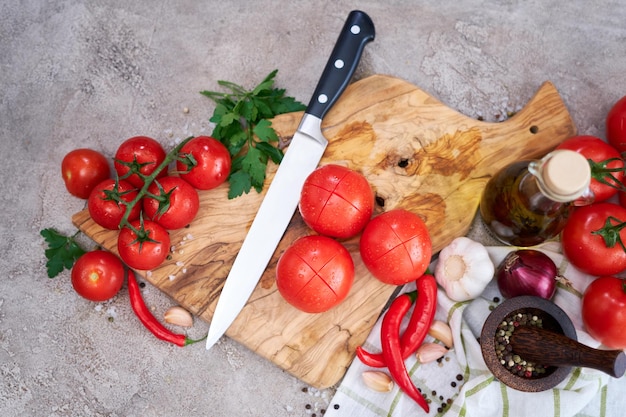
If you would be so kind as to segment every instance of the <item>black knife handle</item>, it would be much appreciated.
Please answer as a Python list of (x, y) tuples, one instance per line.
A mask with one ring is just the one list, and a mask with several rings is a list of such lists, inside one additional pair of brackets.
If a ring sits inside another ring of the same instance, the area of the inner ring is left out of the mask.
[(307, 113), (322, 119), (344, 91), (356, 69), (365, 46), (368, 42), (374, 40), (375, 34), (374, 24), (367, 14), (358, 10), (354, 10), (349, 14), (315, 90), (312, 98), (306, 110)]

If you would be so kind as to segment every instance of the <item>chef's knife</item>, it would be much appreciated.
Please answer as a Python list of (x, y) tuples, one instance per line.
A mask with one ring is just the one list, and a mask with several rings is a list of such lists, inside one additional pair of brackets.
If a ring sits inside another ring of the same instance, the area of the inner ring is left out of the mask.
[(365, 45), (375, 37), (375, 29), (372, 21), (368, 15), (361, 11), (355, 10), (349, 14), (300, 124), (289, 145), (236, 258), (220, 295), (210, 326), (205, 347), (209, 350), (227, 330), (244, 306), (252, 293), (278, 245), (296, 209), (303, 184), (308, 175), (316, 168), (328, 143), (321, 131), (321, 120), (346, 88), (358, 64)]

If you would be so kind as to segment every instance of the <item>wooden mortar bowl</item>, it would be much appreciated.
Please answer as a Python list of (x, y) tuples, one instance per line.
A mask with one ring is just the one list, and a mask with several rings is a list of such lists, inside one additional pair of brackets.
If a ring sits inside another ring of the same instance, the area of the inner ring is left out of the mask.
[(536, 315), (543, 320), (543, 328), (566, 336), (573, 340), (577, 340), (576, 330), (570, 319), (564, 311), (553, 302), (539, 297), (531, 296), (520, 296), (505, 300), (491, 312), (484, 324), (481, 333), (480, 341), (482, 353), (487, 366), (497, 379), (506, 385), (519, 391), (534, 392), (544, 391), (552, 388), (565, 379), (571, 370), (572, 366), (548, 366), (546, 373), (536, 377), (521, 377), (512, 373), (501, 364), (496, 353), (496, 336), (497, 328), (504, 319), (512, 314), (525, 313)]

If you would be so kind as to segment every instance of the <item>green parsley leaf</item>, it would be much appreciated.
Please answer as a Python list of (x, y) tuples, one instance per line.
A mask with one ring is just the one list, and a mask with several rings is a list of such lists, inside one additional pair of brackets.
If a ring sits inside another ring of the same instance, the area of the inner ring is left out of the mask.
[(42, 230), (40, 233), (44, 238), (48, 245), (48, 249), (45, 250), (45, 255), (48, 260), (46, 265), (49, 278), (54, 278), (65, 269), (70, 270), (78, 258), (84, 254), (85, 252), (74, 239), (75, 235), (70, 237), (65, 236), (50, 228)]
[(257, 143), (257, 148), (258, 148), (268, 155), (275, 164), (280, 164), (284, 155), (282, 151), (279, 149), (266, 142), (261, 142)]
[(250, 176), (247, 172), (243, 171), (237, 171), (232, 173), (229, 177), (229, 185), (228, 198), (233, 199), (246, 193), (251, 189), (251, 181)]
[(258, 137), (260, 141), (265, 142), (277, 142), (279, 139), (275, 131), (271, 126), (271, 121), (264, 119), (259, 121), (253, 129), (253, 133)]
[(250, 147), (242, 160), (242, 169), (249, 174), (251, 180), (251, 184), (257, 191), (262, 189), (265, 177), (266, 167), (268, 157), (262, 150), (257, 147)]
[(227, 92), (201, 91), (200, 93), (217, 103), (210, 121), (216, 125), (211, 135), (222, 142), (228, 149), (233, 159), (229, 180), (229, 189), (228, 198), (231, 199), (249, 192), (253, 187), (258, 192), (262, 191), (268, 159), (278, 164), (282, 160), (283, 152), (271, 143), (278, 142), (279, 138), (272, 126), (270, 119), (280, 114), (304, 110), (307, 107), (292, 97), (286, 96), (286, 90), (273, 87), (278, 70), (273, 70), (253, 89), (249, 91), (236, 83), (219, 80), (217, 84)]

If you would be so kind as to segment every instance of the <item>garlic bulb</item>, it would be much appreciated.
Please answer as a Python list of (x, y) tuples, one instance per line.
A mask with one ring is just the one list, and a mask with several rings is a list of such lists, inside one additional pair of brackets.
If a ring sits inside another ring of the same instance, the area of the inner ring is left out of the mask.
[(479, 296), (494, 276), (495, 268), (485, 247), (480, 243), (466, 237), (458, 237), (440, 251), (434, 274), (439, 285), (444, 288), (448, 297), (455, 301), (468, 301)]

